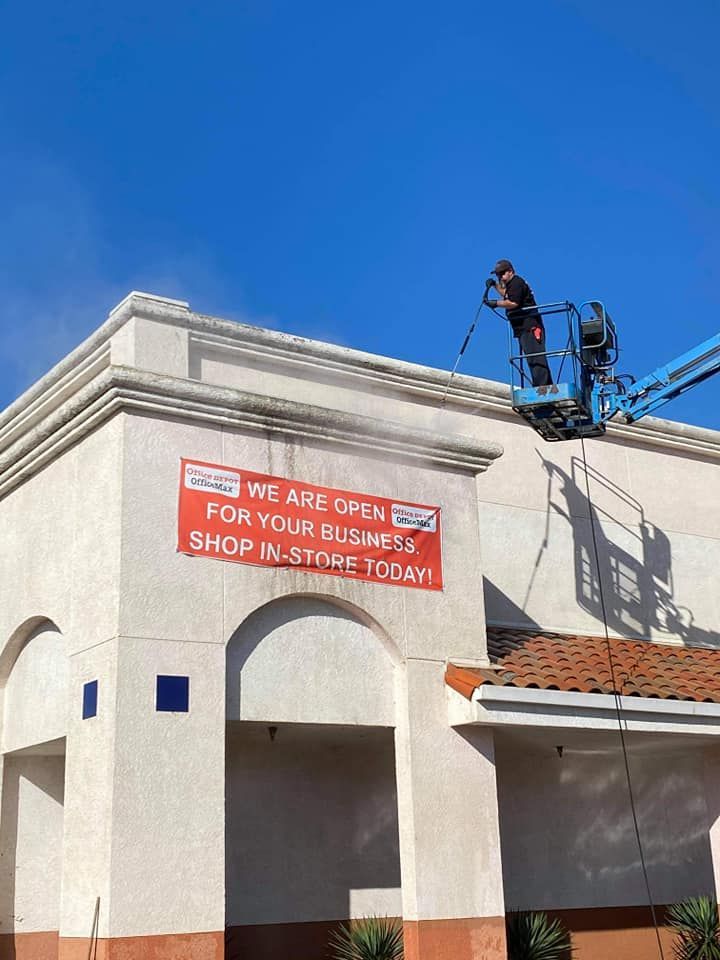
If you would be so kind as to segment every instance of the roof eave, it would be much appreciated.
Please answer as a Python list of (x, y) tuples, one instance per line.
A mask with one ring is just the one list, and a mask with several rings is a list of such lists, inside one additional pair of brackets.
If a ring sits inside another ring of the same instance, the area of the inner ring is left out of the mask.
[(635, 697), (604, 695), (506, 686), (480, 685), (474, 690), (469, 700), (456, 690), (448, 688), (450, 725), (454, 727), (476, 724), (497, 727), (538, 727), (564, 729), (618, 730), (618, 702), (624, 730), (637, 733), (720, 735), (720, 703), (716, 703)]

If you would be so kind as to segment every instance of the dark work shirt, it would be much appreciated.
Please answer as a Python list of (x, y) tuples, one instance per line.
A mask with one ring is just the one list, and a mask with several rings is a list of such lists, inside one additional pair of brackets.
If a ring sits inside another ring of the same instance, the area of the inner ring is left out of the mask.
[(532, 289), (522, 277), (515, 274), (507, 284), (503, 298), (518, 304), (518, 309), (506, 309), (506, 317), (510, 322), (516, 334), (536, 326), (542, 326), (542, 319), (537, 309), (522, 309), (530, 307), (536, 307), (536, 303)]

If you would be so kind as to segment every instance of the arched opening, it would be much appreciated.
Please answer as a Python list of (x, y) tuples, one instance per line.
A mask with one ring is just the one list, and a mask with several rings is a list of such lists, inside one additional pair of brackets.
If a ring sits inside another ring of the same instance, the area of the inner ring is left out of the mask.
[(401, 910), (394, 744), (394, 702), (395, 664), (387, 646), (364, 617), (322, 598), (294, 596), (275, 601), (254, 612), (232, 637), (227, 650), (226, 886), (228, 937), (227, 960), (251, 956), (256, 960), (290, 956), (297, 960), (320, 960), (326, 956), (329, 934), (343, 920), (374, 914), (400, 916)]
[(69, 664), (62, 635), (52, 621), (34, 617), (13, 634), (0, 661), (0, 681), (3, 697), (2, 754), (2, 814), (0, 821), (0, 925), (3, 956), (15, 957), (17, 945), (22, 942), (27, 955), (56, 956), (59, 921)]

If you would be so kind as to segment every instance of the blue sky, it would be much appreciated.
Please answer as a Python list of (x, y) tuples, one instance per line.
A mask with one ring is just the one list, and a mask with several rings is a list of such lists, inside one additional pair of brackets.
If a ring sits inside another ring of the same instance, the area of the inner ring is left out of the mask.
[[(62, 6), (41, 1), (35, 4), (7, 3), (3, 15), (0, 102), (3, 230), (0, 235), (0, 407), (9, 401), (104, 320), (109, 308), (134, 287), (188, 300), (195, 309), (440, 367), (451, 367), (495, 258), (511, 257), (542, 300), (604, 298), (620, 329), (623, 369), (640, 376), (718, 331), (720, 122), (715, 40), (720, 30), (720, 8), (710, 0), (692, 0), (660, 14), (657, 3), (584, 0), (515, 1), (507, 7), (479, 4), (280, 2), (274, 0), (126, 3), (80, 0)], [(462, 363), (462, 372), (507, 380), (505, 323), (489, 315), (483, 321)], [(662, 410), (669, 417), (720, 429), (720, 375)]]

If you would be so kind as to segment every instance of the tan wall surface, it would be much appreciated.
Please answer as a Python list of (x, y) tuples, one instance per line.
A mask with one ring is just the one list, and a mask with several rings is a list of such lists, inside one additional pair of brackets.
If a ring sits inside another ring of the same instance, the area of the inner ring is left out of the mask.
[(227, 645), (227, 720), (258, 721), (288, 723), (318, 723), (393, 727), (395, 723), (394, 645), (359, 620), (356, 613), (320, 598), (300, 596), (278, 599), (258, 609), (240, 627)]
[(66, 652), (65, 639), (53, 625), (45, 624), (35, 630), (21, 650), (13, 666), (4, 690), (2, 740), (3, 751), (7, 752), (59, 739), (66, 736), (68, 724), (69, 661)]
[(280, 725), (272, 742), (265, 724), (238, 724), (229, 733), (226, 831), (227, 857), (227, 922), (232, 925), (322, 921), (369, 915), (398, 916), (401, 912), (397, 809), (392, 731), (315, 728), (301, 729)]
[[(561, 759), (551, 745), (544, 750), (499, 750), (497, 755), (502, 857), (507, 909), (564, 909), (638, 905), (648, 902), (632, 822), (624, 766), (618, 740), (578, 748), (565, 748)], [(702, 751), (675, 749), (669, 743), (664, 750), (649, 752), (632, 749), (629, 759), (639, 825), (653, 899), (658, 904), (675, 902), (683, 897), (714, 893)]]
[(0, 636), (3, 646), (30, 617), (47, 617), (63, 632), (69, 655), (117, 634), (120, 558), (121, 421), (116, 418), (47, 465), (43, 470), (0, 499)]
[(482, 547), (488, 621), (602, 635), (603, 626), (590, 519), (595, 521), (609, 631), (620, 636), (720, 645), (720, 594), (715, 588), (714, 573), (720, 561), (720, 460), (686, 456), (634, 442), (630, 429), (619, 438), (586, 441), (590, 493), (589, 502), (580, 443), (543, 444), (525, 424), (511, 421), (485, 420), (492, 438), (503, 436), (505, 455), (478, 481)]
[(32, 934), (59, 930), (65, 757), (60, 756), (17, 755), (4, 758), (2, 784), (2, 814), (0, 820), (0, 933)]
[[(446, 656), (477, 657), (484, 654), (483, 599), (480, 583), (480, 544), (473, 477), (415, 465), (399, 464), (382, 457), (275, 437), (270, 439), (245, 432), (129, 416), (125, 423), (121, 625), (126, 635), (159, 637), (224, 644), (249, 614), (277, 596), (309, 594), (332, 597), (356, 607), (377, 623), (401, 655), (444, 660)], [(442, 593), (382, 584), (372, 584), (289, 569), (269, 569), (177, 554), (177, 502), (180, 457), (196, 458), (357, 492), (441, 505), (443, 512), (443, 558), (446, 588)]]

